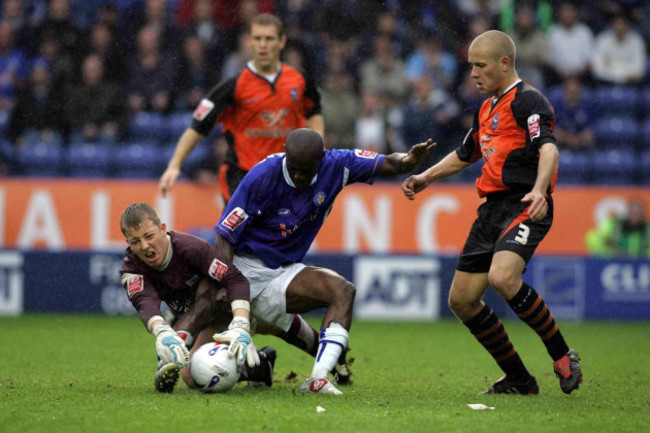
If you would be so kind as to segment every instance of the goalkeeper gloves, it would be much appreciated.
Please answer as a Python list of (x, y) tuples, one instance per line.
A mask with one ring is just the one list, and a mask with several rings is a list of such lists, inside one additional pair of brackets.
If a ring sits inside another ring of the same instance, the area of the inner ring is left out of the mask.
[(169, 325), (162, 323), (155, 326), (152, 333), (156, 336), (156, 347), (157, 353), (164, 365), (173, 363), (181, 367), (185, 366), (189, 364), (189, 353), (185, 343)]
[(229, 344), (229, 355), (236, 357), (237, 364), (241, 366), (246, 362), (250, 368), (260, 364), (259, 355), (250, 335), (250, 325), (249, 320), (243, 317), (235, 316), (230, 324), (227, 331), (213, 335), (213, 339), (217, 342)]

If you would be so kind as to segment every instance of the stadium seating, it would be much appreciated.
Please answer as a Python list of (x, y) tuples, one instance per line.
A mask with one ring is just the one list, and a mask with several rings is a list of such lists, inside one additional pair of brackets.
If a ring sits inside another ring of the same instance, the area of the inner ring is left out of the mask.
[(161, 168), (161, 150), (154, 141), (138, 141), (130, 143), (120, 143), (115, 147), (112, 158), (114, 162), (115, 176), (120, 178), (143, 179), (155, 179), (162, 173)]
[(638, 158), (638, 164), (637, 181), (641, 184), (650, 184), (650, 149), (644, 151), (640, 153), (640, 158)]
[(595, 130), (597, 141), (596, 146), (601, 149), (619, 149), (634, 150), (637, 144), (639, 137), (639, 125), (635, 118), (630, 116), (603, 116), (596, 122)]
[(186, 128), (191, 125), (192, 116), (192, 112), (181, 112), (177, 113), (172, 113), (169, 117), (167, 122), (168, 128), (169, 140), (177, 140), (182, 135)]
[(600, 86), (593, 94), (591, 99), (595, 105), (600, 117), (605, 116), (627, 116), (632, 117), (636, 116), (640, 104), (641, 98), (637, 89), (631, 87), (611, 86)]
[(159, 113), (147, 112), (142, 111), (134, 114), (129, 125), (128, 130), (129, 137), (135, 140), (151, 140), (162, 141), (167, 139), (169, 132), (167, 117)]
[(48, 142), (42, 141), (32, 141), (30, 140), (16, 150), (16, 159), (20, 167), (20, 170), (24, 175), (38, 177), (58, 176), (62, 174), (64, 165), (62, 145), (59, 140), (53, 140)]
[(557, 184), (582, 184), (592, 182), (591, 162), (592, 158), (589, 152), (564, 149), (561, 149), (559, 153), (559, 163)]
[(67, 164), (68, 172), (68, 176), (77, 178), (81, 177), (88, 178), (100, 178), (109, 176), (112, 166), (112, 151), (111, 147), (102, 143), (89, 142), (71, 143), (65, 152), (65, 160)]
[(633, 183), (636, 179), (638, 165), (635, 152), (631, 150), (623, 149), (611, 149), (606, 151), (598, 151), (593, 154), (592, 163), (593, 178), (595, 182), (602, 184), (613, 184), (620, 185)]

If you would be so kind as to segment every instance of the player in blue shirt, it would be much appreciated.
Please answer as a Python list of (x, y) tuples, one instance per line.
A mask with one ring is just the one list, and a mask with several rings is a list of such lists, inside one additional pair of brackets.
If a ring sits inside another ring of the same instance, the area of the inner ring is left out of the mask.
[(357, 182), (372, 184), (378, 175), (395, 175), (407, 173), (426, 157), (435, 144), (432, 140), (415, 145), (406, 153), (383, 155), (364, 150), (325, 150), (322, 136), (313, 130), (302, 128), (290, 133), (285, 143), (285, 153), (271, 155), (251, 169), (237, 188), (216, 227), (216, 243), (234, 262), (251, 283), (251, 313), (286, 332), (290, 329), (294, 315), (327, 307), (322, 323), (317, 354), (312, 374), (299, 388), (299, 392), (342, 394), (328, 379), (328, 375), (347, 346), (355, 293), (354, 285), (332, 270), (306, 266), (301, 263), (329, 212), (338, 193), (347, 185)]

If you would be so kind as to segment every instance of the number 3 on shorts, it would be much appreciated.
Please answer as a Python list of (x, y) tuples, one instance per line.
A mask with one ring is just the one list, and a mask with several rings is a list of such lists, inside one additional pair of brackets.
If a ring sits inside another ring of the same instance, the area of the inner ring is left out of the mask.
[(526, 245), (530, 231), (529, 227), (522, 223), (520, 223), (519, 226), (520, 230), (518, 232), (516, 238), (515, 236), (515, 241), (519, 242), (522, 245)]

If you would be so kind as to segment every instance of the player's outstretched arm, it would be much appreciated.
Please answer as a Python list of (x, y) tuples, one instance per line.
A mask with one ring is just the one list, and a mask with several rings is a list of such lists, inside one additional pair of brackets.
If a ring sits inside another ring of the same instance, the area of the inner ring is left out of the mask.
[(416, 194), (423, 190), (430, 184), (459, 172), (471, 164), (461, 160), (454, 150), (439, 162), (422, 173), (408, 177), (402, 184), (402, 190), (407, 198), (414, 200)]
[(187, 128), (179, 140), (174, 153), (168, 164), (167, 168), (161, 177), (159, 183), (159, 188), (163, 196), (172, 189), (180, 174), (180, 170), (183, 163), (187, 157), (194, 148), (199, 143), (203, 136), (191, 128)]
[(393, 153), (385, 157), (379, 172), (382, 175), (391, 176), (408, 173), (409, 171), (413, 170), (418, 163), (423, 161), (429, 153), (437, 144), (431, 139), (429, 139), (425, 142), (416, 144), (409, 149), (408, 153)]

